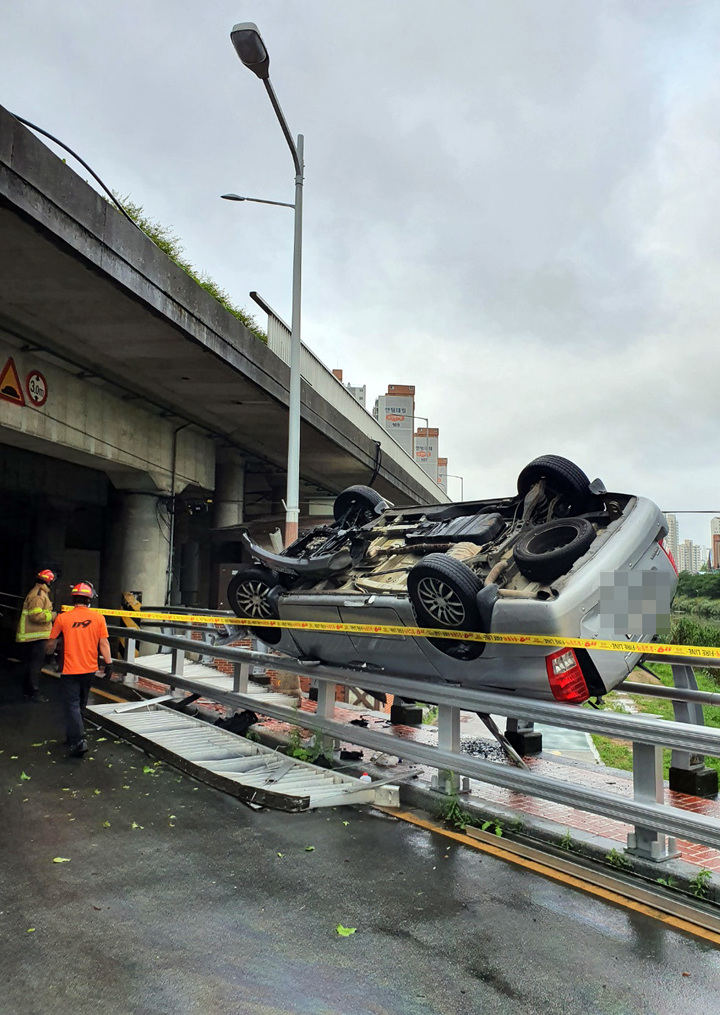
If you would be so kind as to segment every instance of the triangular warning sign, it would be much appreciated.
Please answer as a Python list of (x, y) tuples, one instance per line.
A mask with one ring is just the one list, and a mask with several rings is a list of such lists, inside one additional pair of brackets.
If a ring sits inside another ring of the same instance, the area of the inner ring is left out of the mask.
[(16, 367), (12, 358), (9, 358), (6, 363), (0, 375), (0, 398), (20, 406), (25, 406), (25, 400), (22, 388)]

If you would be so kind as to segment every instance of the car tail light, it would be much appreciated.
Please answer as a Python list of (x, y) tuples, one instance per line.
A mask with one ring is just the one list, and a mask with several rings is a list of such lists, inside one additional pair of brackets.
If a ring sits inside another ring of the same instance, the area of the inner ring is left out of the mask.
[(551, 690), (555, 699), (562, 702), (577, 703), (586, 701), (590, 695), (580, 664), (575, 653), (572, 649), (563, 649), (546, 657), (546, 666)]
[(660, 540), (659, 544), (661, 548), (667, 557), (675, 571), (676, 575), (680, 574), (679, 573), (678, 568), (671, 552), (664, 544), (664, 540)]

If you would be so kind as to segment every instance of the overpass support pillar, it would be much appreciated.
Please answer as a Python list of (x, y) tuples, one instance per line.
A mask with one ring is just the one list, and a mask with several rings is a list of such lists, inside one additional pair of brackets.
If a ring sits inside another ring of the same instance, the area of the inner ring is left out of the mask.
[(158, 493), (123, 492), (119, 524), (115, 532), (120, 544), (119, 575), (121, 591), (138, 591), (142, 593), (142, 601), (145, 606), (162, 606), (165, 601), (168, 560), (168, 544), (158, 513)]
[(239, 456), (229, 455), (217, 461), (216, 470), (215, 490), (213, 495), (214, 509), (214, 523), (216, 527), (221, 528), (241, 524), (244, 519), (244, 505), (245, 463)]
[[(29, 563), (32, 570), (49, 567), (54, 570), (62, 569), (65, 552), (66, 534), (68, 520), (71, 510), (71, 506), (57, 498), (49, 498), (38, 507), (35, 526), (34, 559)], [(75, 580), (75, 576), (64, 575), (64, 579)]]

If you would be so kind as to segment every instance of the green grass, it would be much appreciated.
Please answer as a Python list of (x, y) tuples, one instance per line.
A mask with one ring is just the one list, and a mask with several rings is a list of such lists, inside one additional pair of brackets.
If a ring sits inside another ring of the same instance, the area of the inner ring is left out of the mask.
[(260, 340), (267, 343), (267, 335), (258, 325), (254, 317), (244, 309), (236, 306), (227, 293), (211, 278), (204, 272), (198, 270), (188, 261), (181, 242), (171, 229), (150, 218), (145, 212), (143, 207), (132, 202), (128, 196), (120, 198), (116, 193), (116, 198), (120, 201), (128, 215), (145, 234), (190, 277), (232, 315), (242, 323)]
[[(603, 763), (609, 767), (624, 770), (632, 770), (632, 744), (600, 736), (593, 736), (593, 741)], [(666, 699), (645, 697), (640, 695), (629, 695), (641, 714), (656, 715), (663, 719), (672, 721), (674, 717), (672, 701)], [(719, 688), (717, 679), (709, 673), (702, 671), (696, 671), (698, 688), (703, 691), (717, 692)], [(674, 687), (670, 665), (651, 663), (649, 667), (666, 687)], [(704, 709), (705, 726), (720, 728), (720, 707), (707, 705)], [(672, 750), (666, 747), (663, 751), (663, 762), (664, 776), (667, 780)], [(605, 707), (612, 710), (618, 710), (616, 695), (611, 693), (605, 697)], [(720, 759), (707, 756), (705, 762), (707, 766), (720, 772)]]

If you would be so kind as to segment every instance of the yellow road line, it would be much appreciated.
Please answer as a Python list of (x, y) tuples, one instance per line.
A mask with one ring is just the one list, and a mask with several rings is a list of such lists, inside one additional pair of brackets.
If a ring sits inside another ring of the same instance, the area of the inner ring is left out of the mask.
[(95, 687), (91, 687), (91, 693), (93, 693), (100, 696), (117, 703), (128, 703), (128, 699), (117, 696), (110, 693), (101, 689)]
[[(91, 687), (91, 692), (104, 697), (112, 701), (119, 703), (125, 703), (129, 700), (127, 698), (119, 697), (101, 689), (95, 687)], [(50, 676), (56, 679), (59, 679), (61, 675), (59, 672), (44, 668), (40, 671), (46, 676)]]
[(643, 914), (658, 921), (720, 946), (720, 934), (668, 913), (647, 904), (636, 901), (616, 892), (594, 884), (581, 878), (516, 854), (510, 849), (483, 842), (458, 832), (453, 831), (410, 812), (390, 808), (380, 807), (378, 809), (399, 819), (512, 863), (554, 880), (568, 885), (623, 907)]

